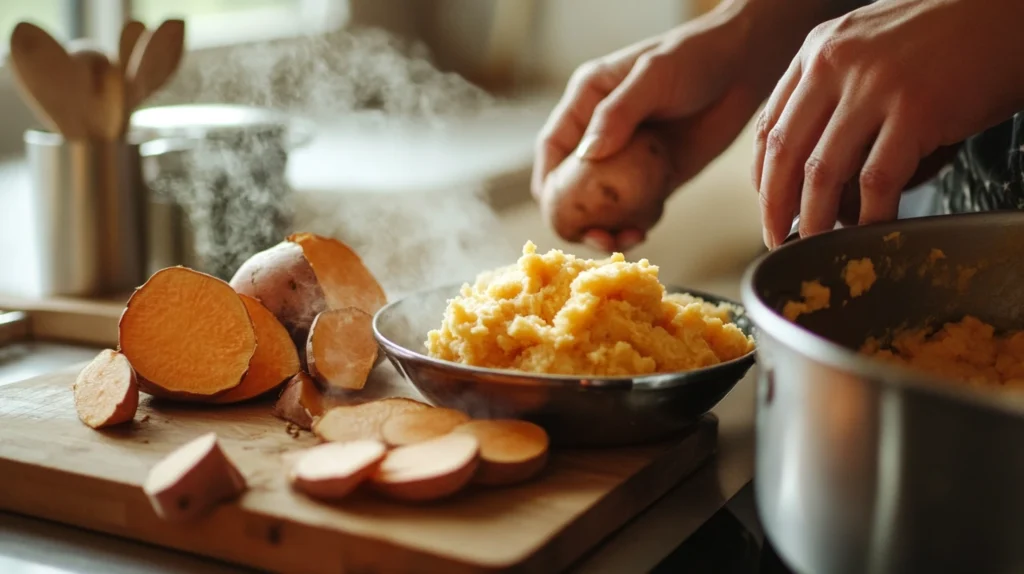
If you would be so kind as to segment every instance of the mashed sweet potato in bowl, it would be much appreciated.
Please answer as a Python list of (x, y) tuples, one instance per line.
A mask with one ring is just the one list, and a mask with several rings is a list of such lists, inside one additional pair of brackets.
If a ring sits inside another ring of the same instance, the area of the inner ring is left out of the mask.
[(515, 263), (484, 272), (473, 281), (423, 291), (383, 308), (375, 318), (375, 332), (384, 351), (397, 369), (431, 401), (465, 410), (476, 416), (531, 418), (547, 427), (554, 441), (577, 444), (620, 444), (654, 439), (688, 427), (721, 399), (753, 364), (754, 346), (750, 325), (738, 304), (704, 293), (664, 286), (658, 278), (658, 267), (645, 260), (627, 261), (620, 253), (604, 259), (584, 259), (555, 249), (542, 254), (529, 242)]

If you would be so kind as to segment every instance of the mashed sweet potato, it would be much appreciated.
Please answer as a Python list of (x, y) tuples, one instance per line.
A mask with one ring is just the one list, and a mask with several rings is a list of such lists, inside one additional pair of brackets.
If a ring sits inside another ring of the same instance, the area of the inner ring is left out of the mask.
[(686, 294), (667, 294), (658, 277), (658, 268), (645, 260), (627, 263), (621, 253), (602, 260), (581, 259), (556, 249), (540, 255), (529, 241), (516, 264), (481, 274), (473, 284), (464, 284), (459, 295), (449, 302), (440, 328), (429, 332), (426, 346), (431, 357), (480, 367), (583, 376), (620, 376), (691, 370), (734, 359), (753, 350), (754, 342), (729, 320), (729, 308), (711, 304)]

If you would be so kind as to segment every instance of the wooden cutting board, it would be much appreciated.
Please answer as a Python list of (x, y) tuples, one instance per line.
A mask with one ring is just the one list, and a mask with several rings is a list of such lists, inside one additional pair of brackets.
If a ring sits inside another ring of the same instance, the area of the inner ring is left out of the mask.
[[(640, 447), (555, 452), (543, 477), (518, 487), (489, 490), (475, 487), (446, 501), (418, 506), (396, 504), (365, 493), (333, 506), (316, 503), (290, 491), (284, 479), (286, 464), (296, 449), (316, 443), (308, 432), (295, 439), (286, 432), (284, 423), (270, 416), (268, 402), (213, 408), (182, 407), (144, 399), (134, 422), (123, 430), (93, 431), (77, 421), (70, 387), (79, 367), (0, 388), (0, 508), (272, 571), (287, 572), (554, 572), (566, 568), (705, 462), (714, 453), (718, 421), (710, 414), (687, 434), (664, 444)], [(207, 431), (217, 431), (226, 450), (245, 475), (251, 488), (239, 501), (221, 506), (202, 521), (185, 526), (164, 523), (155, 516), (140, 488), (150, 466), (174, 448)]]

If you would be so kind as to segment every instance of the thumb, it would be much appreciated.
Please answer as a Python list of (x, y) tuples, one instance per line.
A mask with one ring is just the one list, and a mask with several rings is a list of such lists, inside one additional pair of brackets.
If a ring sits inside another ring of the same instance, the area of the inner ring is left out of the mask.
[(651, 115), (657, 103), (657, 94), (648, 66), (634, 65), (627, 77), (605, 98), (596, 107), (587, 129), (576, 150), (576, 154), (580, 159), (591, 160), (600, 160), (616, 154), (626, 146), (639, 124)]

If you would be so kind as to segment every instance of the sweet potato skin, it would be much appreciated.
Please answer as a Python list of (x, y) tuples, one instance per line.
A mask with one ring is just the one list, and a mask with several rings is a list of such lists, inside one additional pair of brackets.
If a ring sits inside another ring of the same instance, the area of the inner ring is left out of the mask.
[[(157, 463), (150, 471), (143, 488), (156, 514), (168, 522), (187, 522), (202, 517), (218, 504), (236, 497), (246, 489), (246, 482), (243, 475), (223, 451), (214, 433), (207, 433), (187, 443)], [(192, 454), (199, 458), (174, 461), (193, 463), (181, 472), (174, 472), (178, 479), (169, 483), (160, 476), (176, 468), (168, 465), (169, 461), (189, 449), (193, 449)]]
[(278, 418), (291, 423), (304, 430), (311, 430), (314, 420), (322, 415), (327, 406), (328, 400), (320, 392), (312, 378), (304, 372), (300, 371), (287, 382), (273, 408), (272, 413)]

